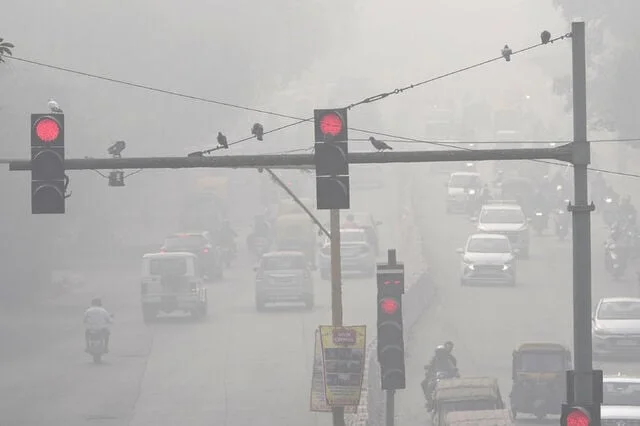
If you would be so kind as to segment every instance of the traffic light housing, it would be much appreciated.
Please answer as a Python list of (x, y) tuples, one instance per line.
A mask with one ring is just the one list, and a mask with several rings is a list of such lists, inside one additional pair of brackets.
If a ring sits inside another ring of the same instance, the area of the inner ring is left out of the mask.
[(65, 214), (65, 172), (64, 163), (65, 157), (64, 136), (64, 114), (31, 114), (31, 170), (32, 180), (31, 184), (32, 202), (32, 214)]
[(579, 406), (567, 404), (563, 404), (561, 410), (561, 417), (560, 422), (561, 426), (587, 426), (600, 425), (600, 404), (595, 404)]
[(314, 110), (315, 152), (314, 156), (316, 169), (316, 188), (317, 208), (321, 210), (334, 209), (350, 209), (350, 185), (348, 155), (348, 139), (347, 108), (329, 109)]
[(402, 295), (404, 291), (404, 268), (402, 264), (390, 265), (383, 264), (378, 265), (377, 278), (378, 295), (377, 300), (377, 327), (378, 359), (381, 371), (381, 381), (382, 389), (387, 390), (405, 389), (406, 385), (402, 303)]

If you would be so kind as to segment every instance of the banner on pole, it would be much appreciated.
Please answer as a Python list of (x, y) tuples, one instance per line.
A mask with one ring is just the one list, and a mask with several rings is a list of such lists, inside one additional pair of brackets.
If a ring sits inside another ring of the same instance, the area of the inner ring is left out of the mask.
[[(331, 412), (332, 408), (328, 405), (326, 396), (324, 379), (322, 347), (320, 333), (319, 329), (315, 331), (315, 337), (314, 356), (312, 377), (310, 399), (310, 411), (315, 412)], [(345, 409), (345, 413), (350, 414), (355, 414), (357, 410), (357, 406), (347, 406)]]
[(319, 326), (322, 352), (324, 385), (326, 401), (330, 407), (337, 407), (358, 406), (360, 402), (366, 351), (366, 326), (345, 326), (341, 327), (327, 326)]

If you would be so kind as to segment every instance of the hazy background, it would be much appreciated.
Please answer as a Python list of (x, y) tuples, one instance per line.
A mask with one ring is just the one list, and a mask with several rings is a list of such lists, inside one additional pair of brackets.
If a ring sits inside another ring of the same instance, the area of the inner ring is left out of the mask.
[[(64, 1), (5, 0), (0, 7), (0, 36), (15, 44), (15, 56), (206, 98), (309, 117), (313, 108), (346, 104), (498, 55), (506, 42), (515, 50), (538, 42), (540, 32), (546, 28), (555, 36), (569, 31), (568, 17), (581, 16), (589, 20), (590, 78), (590, 112), (593, 123), (619, 132), (622, 137), (637, 135), (638, 84), (632, 84), (640, 67), (640, 50), (636, 48), (639, 30), (633, 19), (639, 2), (628, 0), (602, 1), (566, 0), (466, 0), (394, 1), (370, 0), (340, 1), (194, 1), (186, 3), (161, 0)], [(54, 96), (66, 113), (68, 157), (104, 156), (108, 146), (119, 138), (128, 142), (124, 155), (183, 155), (195, 148), (213, 146), (216, 131), (222, 130), (232, 142), (248, 135), (252, 122), (261, 121), (267, 130), (289, 122), (287, 120), (119, 85), (10, 60), (0, 67), (0, 157), (27, 157), (29, 113), (46, 111), (46, 99)], [(64, 244), (65, 255), (128, 245), (148, 245), (167, 232), (176, 202), (193, 172), (181, 171), (142, 172), (128, 179), (126, 188), (109, 188), (103, 177), (90, 171), (71, 173), (71, 196), (65, 217), (30, 216), (28, 174), (2, 172), (0, 265), (8, 287), (35, 285), (49, 273), (48, 262)], [(564, 42), (515, 57), (509, 64), (502, 61), (353, 110), (349, 116), (351, 126), (418, 138), (429, 136), (424, 134), (425, 110), (436, 104), (456, 108), (471, 100), (484, 100), (496, 107), (527, 95), (537, 120), (543, 122), (549, 139), (567, 139), (571, 134), (563, 96), (549, 96), (553, 89), (565, 96), (570, 68), (570, 42)], [(234, 147), (233, 153), (275, 152), (312, 145), (312, 129), (308, 123), (266, 137), (264, 143), (252, 141)], [(258, 182), (256, 172), (233, 172), (247, 196), (246, 209), (251, 209), (251, 182)], [(59, 235), (53, 235), (46, 225), (59, 224)], [(354, 138), (368, 137), (351, 132)]]

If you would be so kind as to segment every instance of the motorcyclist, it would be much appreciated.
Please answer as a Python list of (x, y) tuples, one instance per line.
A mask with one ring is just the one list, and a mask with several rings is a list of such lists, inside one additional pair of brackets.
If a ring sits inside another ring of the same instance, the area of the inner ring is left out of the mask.
[(233, 246), (234, 241), (237, 236), (237, 234), (231, 226), (230, 221), (225, 219), (221, 224), (220, 233), (220, 240), (221, 244), (225, 247), (229, 247)]
[(254, 237), (261, 238), (268, 238), (270, 231), (270, 224), (266, 219), (265, 215), (257, 215), (255, 218), (254, 227), (253, 231)]
[(454, 343), (451, 341), (447, 341), (444, 345), (444, 346), (448, 353), (449, 359), (453, 365), (453, 366), (457, 368), (457, 360), (453, 354), (452, 353), (452, 352), (454, 348)]
[(480, 205), (484, 205), (485, 204), (490, 200), (492, 199), (492, 195), (488, 184), (485, 183), (481, 189), (478, 198)]
[(435, 376), (436, 373), (440, 372), (451, 373), (455, 373), (456, 369), (456, 365), (457, 361), (453, 357), (450, 351), (443, 345), (440, 345), (436, 348), (434, 356), (430, 362), (428, 366), (428, 376)]
[(534, 192), (533, 198), (533, 202), (534, 208), (538, 210), (544, 214), (548, 214), (548, 200), (546, 194), (545, 194), (539, 189)]
[(100, 331), (104, 340), (105, 346), (105, 353), (109, 353), (109, 348), (110, 326), (113, 321), (112, 315), (102, 306), (102, 302), (100, 298), (94, 298), (91, 303), (91, 306), (86, 310), (84, 315), (85, 335), (86, 346), (85, 351), (89, 351), (89, 341), (91, 332)]
[(619, 216), (620, 220), (627, 224), (631, 225), (635, 225), (636, 222), (637, 212), (634, 206), (631, 204), (629, 196), (625, 196), (621, 201), (619, 208)]

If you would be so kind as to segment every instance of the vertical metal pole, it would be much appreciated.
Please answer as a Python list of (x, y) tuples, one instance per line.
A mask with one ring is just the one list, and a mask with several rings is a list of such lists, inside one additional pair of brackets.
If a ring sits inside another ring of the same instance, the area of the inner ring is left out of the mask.
[(385, 426), (394, 426), (395, 400), (395, 390), (386, 390), (386, 419)]
[[(575, 21), (572, 24), (572, 62), (573, 84), (573, 129), (574, 135), (573, 152), (575, 205), (571, 207), (573, 223), (573, 304), (574, 360), (575, 377), (573, 401), (577, 404), (587, 404), (592, 402), (593, 394), (592, 377), (592, 346), (591, 323), (592, 306), (591, 289), (591, 231), (590, 216), (592, 208), (588, 204), (588, 187), (587, 166), (590, 162), (590, 145), (587, 139), (586, 65), (585, 22)], [(571, 395), (567, 395), (568, 400), (572, 400)]]
[[(332, 315), (332, 326), (343, 326), (343, 321), (342, 290), (341, 285), (341, 263), (340, 230), (340, 211), (337, 209), (331, 209), (330, 214), (331, 253), (331, 293)], [(332, 410), (333, 426), (345, 426), (344, 407), (334, 407)]]

